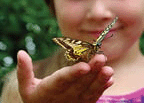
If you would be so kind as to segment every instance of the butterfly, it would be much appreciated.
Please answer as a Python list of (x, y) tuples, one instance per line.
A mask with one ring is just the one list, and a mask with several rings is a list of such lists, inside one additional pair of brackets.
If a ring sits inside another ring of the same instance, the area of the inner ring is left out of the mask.
[(78, 40), (76, 39), (72, 39), (67, 37), (63, 37), (53, 38), (52, 40), (66, 50), (65, 55), (66, 59), (69, 61), (79, 62), (81, 61), (85, 62), (89, 62), (89, 61), (95, 54), (102, 53), (102, 51), (100, 51), (101, 45), (102, 45), (102, 41), (103, 41), (105, 37), (116, 22), (118, 19), (118, 17), (116, 17), (112, 22), (111, 24), (107, 26), (97, 39), (95, 40), (94, 41), (92, 44), (85, 41)]

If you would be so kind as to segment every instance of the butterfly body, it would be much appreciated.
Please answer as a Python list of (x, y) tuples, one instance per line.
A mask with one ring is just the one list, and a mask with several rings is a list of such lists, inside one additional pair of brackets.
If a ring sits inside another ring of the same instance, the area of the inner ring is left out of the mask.
[(109, 31), (115, 23), (117, 21), (118, 17), (116, 17), (112, 23), (106, 28), (105, 29), (100, 35), (97, 39), (97, 40), (94, 41), (93, 44), (83, 41), (77, 40), (78, 39), (73, 39), (66, 37), (53, 38), (53, 41), (60, 45), (62, 47), (66, 50), (65, 55), (65, 57), (68, 59), (66, 60), (73, 61), (80, 62), (78, 61), (88, 62), (94, 55), (98, 53), (103, 53), (98, 49), (100, 49), (102, 42), (107, 34), (108, 34)]

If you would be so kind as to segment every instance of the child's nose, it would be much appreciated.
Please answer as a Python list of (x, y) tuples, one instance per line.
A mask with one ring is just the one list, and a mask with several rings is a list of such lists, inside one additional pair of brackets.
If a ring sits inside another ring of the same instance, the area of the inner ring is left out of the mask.
[(87, 15), (88, 18), (90, 19), (94, 19), (98, 20), (103, 18), (107, 19), (105, 18), (109, 19), (107, 18), (112, 18), (114, 15), (110, 9), (106, 2), (103, 2), (106, 0), (92, 0), (94, 1), (90, 3), (89, 8)]

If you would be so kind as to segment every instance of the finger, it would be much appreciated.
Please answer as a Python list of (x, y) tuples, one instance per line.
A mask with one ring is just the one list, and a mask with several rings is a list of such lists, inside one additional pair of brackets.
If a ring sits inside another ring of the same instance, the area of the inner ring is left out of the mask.
[(102, 67), (103, 65), (104, 67), (105, 61), (105, 56), (101, 54), (102, 55), (95, 55), (92, 59), (88, 64), (89, 64), (91, 68), (91, 72), (90, 72), (77, 80), (77, 82), (73, 83), (70, 89), (69, 90), (69, 94), (71, 91), (75, 91), (75, 95), (76, 94), (82, 93), (80, 92), (83, 91), (88, 88), (95, 79), (96, 77), (97, 79), (98, 72), (93, 72), (95, 68), (95, 71), (100, 71)]
[[(51, 90), (52, 92), (52, 89), (54, 94), (54, 90), (56, 92), (60, 92), (60, 93), (64, 91), (66, 91), (66, 89), (70, 87), (74, 82), (82, 76), (87, 74), (90, 70), (90, 68), (88, 64), (83, 62), (79, 62), (81, 63), (78, 63), (72, 66), (65, 67), (57, 71), (50, 76), (44, 79), (43, 83), (42, 86), (43, 84), (43, 89), (45, 89), (45, 91), (49, 91)], [(54, 86), (51, 86), (52, 85)]]
[(105, 89), (106, 89), (112, 85), (113, 83), (112, 77), (113, 73), (113, 69), (110, 67), (106, 66), (104, 67), (103, 67), (98, 76), (98, 77), (91, 85), (87, 90), (84, 94), (83, 92), (82, 98), (85, 98), (87, 100), (94, 100), (92, 99), (97, 98), (101, 96)]
[(63, 79), (67, 79), (68, 81), (72, 81), (73, 79), (81, 76), (87, 74), (90, 70), (91, 69), (87, 63), (81, 62), (79, 63), (78, 63), (72, 66), (65, 67), (55, 73), (54, 75), (59, 77), (59, 79), (62, 78)]
[[(102, 87), (102, 88), (109, 84), (106, 83), (111, 83), (109, 82), (108, 82), (112, 76), (114, 71), (113, 70), (112, 68), (108, 66), (104, 66), (103, 68), (102, 66), (102, 69), (99, 74), (97, 79), (92, 83), (89, 89), (90, 91), (94, 91), (99, 90), (96, 88)], [(109, 86), (110, 86), (111, 85), (109, 85)], [(105, 89), (106, 88), (104, 88), (104, 89)]]
[(32, 63), (32, 61), (28, 54), (24, 51), (22, 50), (20, 50), (17, 55), (18, 64), (16, 65), (18, 65), (17, 68), (18, 66), (17, 73), (18, 81), (20, 90), (22, 91), (20, 92), (27, 92), (28, 91), (28, 87), (32, 85), (32, 82), (34, 78), (33, 68)]
[(99, 72), (104, 65), (107, 59), (106, 56), (105, 56), (102, 54), (97, 54), (89, 61), (88, 65), (89, 64), (92, 69), (92, 71), (96, 71)]

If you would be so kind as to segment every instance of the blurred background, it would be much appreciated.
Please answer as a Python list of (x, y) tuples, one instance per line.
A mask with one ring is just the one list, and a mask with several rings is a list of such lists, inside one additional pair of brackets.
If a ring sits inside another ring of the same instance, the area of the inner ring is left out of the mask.
[[(55, 43), (51, 42), (53, 37), (61, 36), (61, 34), (55, 19), (50, 13), (47, 6), (44, 1), (45, 0), (0, 0), (0, 94), (1, 96), (1, 92), (4, 81), (3, 77), (7, 75), (7, 73), (13, 70), (16, 66), (17, 58), (17, 54), (18, 50), (22, 49), (27, 51), (29, 53), (33, 60), (37, 60), (46, 58), (51, 55), (54, 50), (56, 47)], [(140, 39), (140, 48), (143, 54), (144, 54), (144, 34)]]
[(7, 73), (13, 70), (16, 66), (17, 58), (17, 54), (18, 50), (22, 49), (27, 51), (29, 53), (33, 60), (37, 60), (47, 58), (54, 50), (56, 46), (55, 43), (52, 42), (52, 38), (57, 36), (61, 36), (61, 34), (59, 30), (55, 19), (50, 13), (47, 5), (46, 5), (44, 0), (0, 0), (0, 94), (1, 96), (1, 92), (4, 81), (3, 77), (7, 75)]

